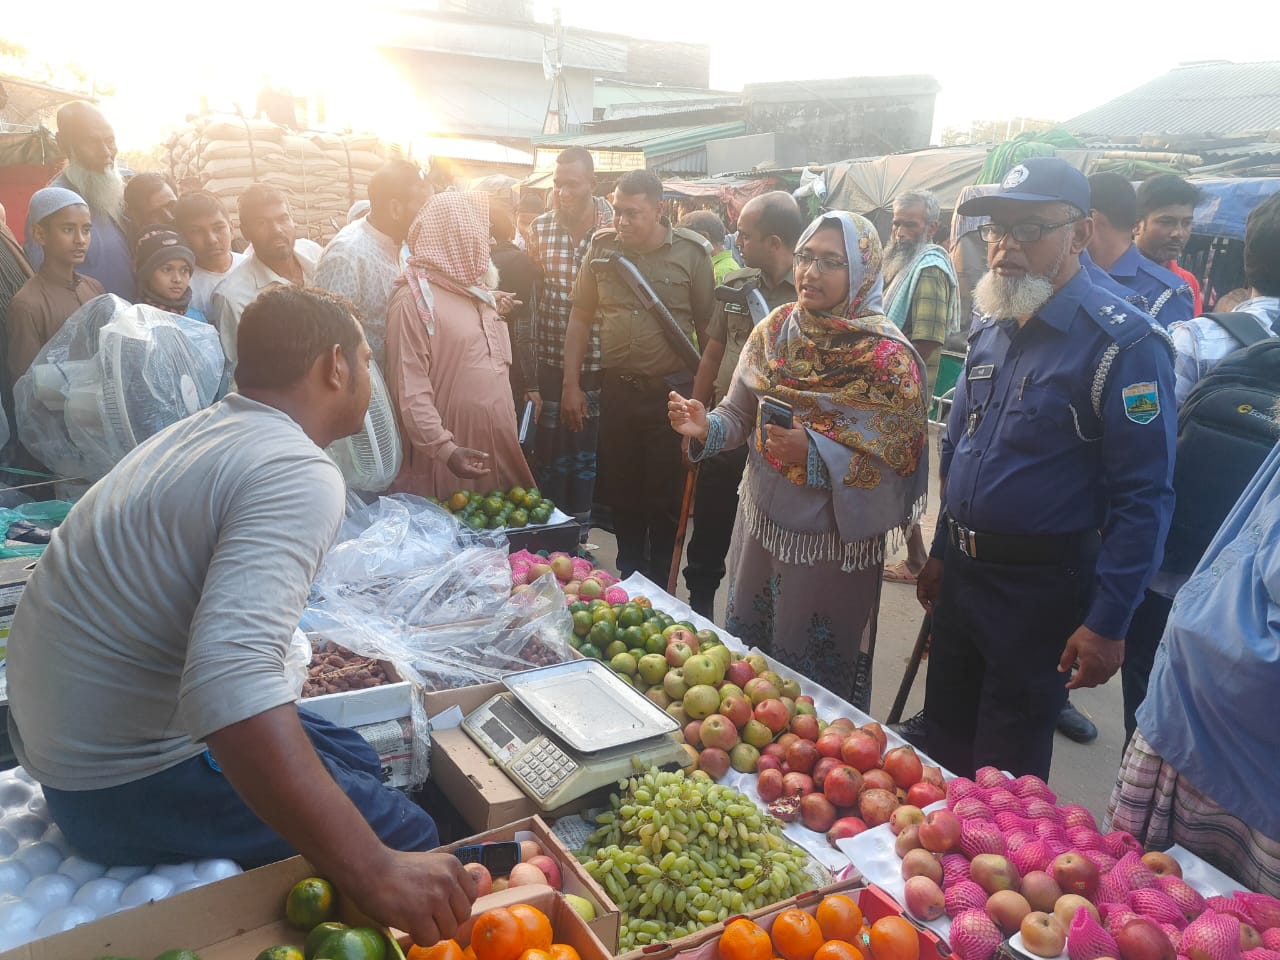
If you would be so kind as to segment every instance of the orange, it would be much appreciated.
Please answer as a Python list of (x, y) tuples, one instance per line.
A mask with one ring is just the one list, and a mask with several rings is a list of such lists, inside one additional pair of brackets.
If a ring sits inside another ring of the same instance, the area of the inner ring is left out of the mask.
[(772, 940), (777, 952), (786, 960), (811, 960), (824, 939), (817, 921), (813, 916), (800, 909), (792, 908), (783, 911), (775, 918), (772, 929)]
[(863, 920), (862, 913), (857, 903), (850, 897), (843, 895), (832, 895), (824, 898), (819, 905), (816, 912), (816, 918), (825, 939), (842, 941), (848, 944), (859, 943)]
[[(524, 929), (524, 941), (526, 950), (533, 949), (545, 952), (549, 950), (553, 941), (552, 925), (546, 915), (537, 908), (527, 904), (516, 904), (509, 908)], [(549, 958), (529, 958), (529, 960), (549, 960)]]
[(571, 945), (559, 943), (553, 943), (550, 952), (552, 960), (581, 960), (579, 953)]
[(524, 951), (520, 956), (519, 960), (552, 960), (552, 956), (549, 951), (535, 948), (531, 948)]
[(851, 943), (837, 939), (832, 939), (827, 941), (815, 952), (813, 960), (865, 960), (861, 951)]
[(455, 939), (441, 940), (431, 947), (412, 946), (405, 960), (465, 960), (463, 950)]
[(722, 934), (719, 943), (719, 955), (722, 960), (772, 960), (773, 949), (769, 934), (755, 923), (744, 918), (739, 918), (729, 923)]
[(475, 953), (470, 945), (463, 949), (463, 957), (467, 960), (477, 960)]
[(888, 916), (875, 921), (871, 928), (869, 943), (873, 960), (919, 960), (919, 939), (915, 928), (906, 920), (899, 916)]
[(517, 960), (525, 949), (525, 929), (522, 923), (508, 908), (497, 908), (485, 912), (474, 922), (470, 945), (478, 960)]

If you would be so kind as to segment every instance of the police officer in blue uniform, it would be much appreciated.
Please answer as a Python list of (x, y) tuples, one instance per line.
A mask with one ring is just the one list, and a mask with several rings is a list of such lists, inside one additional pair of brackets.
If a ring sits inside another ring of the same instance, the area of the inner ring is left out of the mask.
[(934, 616), (925, 708), (929, 754), (961, 776), (987, 764), (1018, 774), (1049, 775), (1054, 728), (1069, 689), (1105, 684), (1123, 660), (1123, 639), (1163, 545), (1173, 505), (1172, 476), (1175, 428), (1171, 342), (1161, 328), (1118, 296), (1095, 284), (1079, 261), (1092, 233), (1089, 184), (1083, 175), (1059, 158), (1030, 158), (1009, 171), (996, 193), (962, 203), (959, 214), (992, 217), (980, 230), (988, 246), (988, 272), (974, 289), (977, 308), (966, 365), (957, 386), (941, 457), (943, 507), (929, 561), (918, 579), (918, 598)]
[(1166, 329), (1174, 322), (1192, 319), (1194, 315), (1194, 300), (1189, 284), (1176, 274), (1142, 254), (1132, 239), (1137, 217), (1137, 197), (1133, 186), (1122, 175), (1107, 172), (1089, 177), (1091, 215), (1094, 222), (1094, 232), (1089, 244), (1086, 263), (1095, 270), (1095, 281), (1104, 286), (1097, 274), (1104, 274), (1127, 290), (1126, 300), (1144, 312)]

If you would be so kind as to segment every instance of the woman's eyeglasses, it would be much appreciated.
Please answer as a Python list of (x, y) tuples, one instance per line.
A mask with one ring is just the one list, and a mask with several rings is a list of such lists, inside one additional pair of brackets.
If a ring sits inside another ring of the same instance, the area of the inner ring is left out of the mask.
[(806, 269), (812, 266), (819, 275), (831, 272), (846, 270), (849, 265), (847, 261), (812, 256), (806, 253), (798, 252), (794, 254), (795, 269)]

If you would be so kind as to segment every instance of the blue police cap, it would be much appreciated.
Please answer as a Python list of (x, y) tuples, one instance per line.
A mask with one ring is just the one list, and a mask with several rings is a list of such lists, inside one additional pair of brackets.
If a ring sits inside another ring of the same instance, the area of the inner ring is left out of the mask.
[(1085, 215), (1090, 209), (1090, 186), (1085, 174), (1058, 157), (1032, 157), (1012, 167), (1001, 182), (997, 191), (989, 195), (971, 198), (957, 207), (957, 213), (963, 216), (989, 216), (999, 207), (1001, 201), (1050, 202), (1064, 202), (1072, 205)]

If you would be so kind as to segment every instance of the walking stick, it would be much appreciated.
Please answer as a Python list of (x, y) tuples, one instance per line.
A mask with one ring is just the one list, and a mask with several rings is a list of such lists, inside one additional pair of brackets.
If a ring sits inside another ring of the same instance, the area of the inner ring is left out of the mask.
[(692, 513), (698, 467), (695, 463), (687, 468), (683, 495), (672, 560), (667, 583), (667, 592), (673, 596), (676, 590), (681, 561), (683, 554), (688, 522)]
[(928, 646), (931, 629), (931, 613), (925, 613), (905, 672), (886, 722), (890, 724), (899, 722), (907, 700), (917, 675), (922, 658)]

